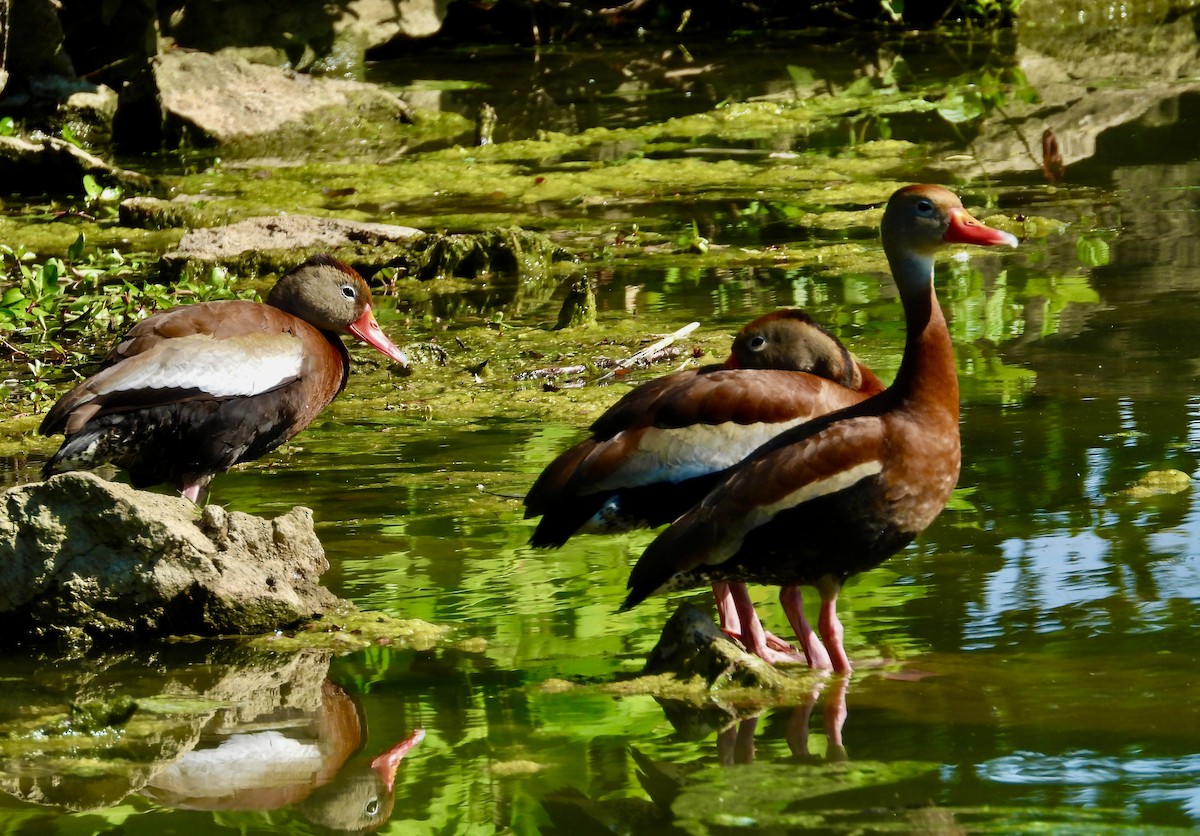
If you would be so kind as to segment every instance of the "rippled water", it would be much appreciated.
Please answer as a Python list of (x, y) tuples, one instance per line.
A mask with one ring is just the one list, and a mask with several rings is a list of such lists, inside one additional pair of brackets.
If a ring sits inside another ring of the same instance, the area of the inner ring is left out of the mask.
[[(1186, 92), (1100, 134), (1097, 151), (1054, 190), (1021, 173), (990, 184), (1002, 212), (1063, 220), (1068, 232), (939, 266), (941, 297), (953, 321), (963, 383), (963, 473), (951, 508), (906, 552), (849, 584), (842, 600), (849, 655), (863, 663), (849, 681), (818, 681), (803, 704), (685, 709), (651, 699), (541, 688), (548, 679), (600, 684), (635, 673), (680, 599), (708, 607), (704, 592), (654, 599), (618, 617), (628, 568), (654, 535), (580, 538), (556, 553), (530, 551), (518, 499), (543, 465), (580, 434), (576, 424), (518, 420), (461, 421), (358, 412), (352, 389), (289, 453), (218, 479), (216, 500), (229, 507), (268, 515), (301, 502), (313, 508), (331, 561), (330, 586), (362, 607), (453, 626), (457, 636), (487, 642), (425, 651), (376, 648), (274, 676), (299, 691), (326, 677), (352, 696), (367, 728), (353, 766), (423, 726), (428, 736), (402, 761), (385, 832), (719, 832), (785, 828), (1076, 832), (1200, 827), (1200, 709), (1192, 694), (1200, 651), (1195, 633), (1200, 597), (1200, 508), (1195, 490), (1139, 500), (1122, 493), (1148, 472), (1171, 468), (1194, 474), (1200, 452), (1199, 183), (1200, 96)], [(622, 316), (633, 284), (648, 333), (696, 318), (727, 331), (767, 308), (799, 304), (839, 330), (864, 359), (890, 376), (902, 341), (896, 298), (883, 274), (814, 273), (780, 268), (683, 271), (643, 267), (612, 270), (598, 286), (602, 318)], [(29, 791), (33, 782), (56, 783), (52, 751), (2, 768), (0, 816), (12, 832), (307, 832), (316, 815), (302, 805), (208, 810), (199, 801), (163, 803), (134, 779), (103, 796), (94, 783), (71, 799)], [(176, 692), (180, 683), (233, 677), (242, 661), (179, 648), (148, 651), (81, 677), (87, 688)], [(7, 723), (62, 684), (53, 664), (10, 660)], [(754, 598), (777, 632), (785, 632), (772, 589), (757, 589)], [(1078, 242), (1089, 236), (1106, 239), (1110, 251), (1100, 264)], [(239, 726), (205, 726), (204, 745), (216, 746)], [(832, 735), (842, 700), (847, 714), (840, 747)], [(529, 314), (529, 321), (553, 320), (553, 305)], [(296, 715), (270, 722), (295, 730)]]

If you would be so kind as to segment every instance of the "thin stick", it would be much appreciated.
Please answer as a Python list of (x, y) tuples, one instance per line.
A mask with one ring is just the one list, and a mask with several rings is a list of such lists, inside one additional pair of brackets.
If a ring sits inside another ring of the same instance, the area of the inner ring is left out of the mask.
[(646, 347), (627, 359), (619, 362), (607, 373), (597, 380), (602, 381), (615, 375), (618, 371), (632, 367), (638, 361), (663, 349), (680, 339), (686, 336), (699, 327), (700, 322), (692, 322), (650, 346)]

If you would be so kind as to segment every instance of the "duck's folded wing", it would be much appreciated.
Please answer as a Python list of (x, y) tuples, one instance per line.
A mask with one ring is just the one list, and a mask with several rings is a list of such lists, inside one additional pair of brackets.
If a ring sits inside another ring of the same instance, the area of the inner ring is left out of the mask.
[(674, 586), (673, 577), (706, 566), (717, 566), (736, 555), (748, 534), (780, 513), (849, 488), (883, 471), (885, 450), (882, 424), (876, 416), (863, 416), (802, 427), (784, 435), (734, 468), (701, 502), (678, 519), (647, 548), (632, 571), (625, 608), (631, 607), (661, 588)]
[(303, 343), (299, 337), (284, 333), (260, 333), (217, 339), (208, 334), (197, 334), (164, 340), (99, 372), (76, 386), (48, 412), (39, 430), (44, 436), (60, 431), (69, 436), (93, 418), (105, 414), (186, 401), (251, 396), (275, 389), (297, 379), (302, 373), (304, 360)]

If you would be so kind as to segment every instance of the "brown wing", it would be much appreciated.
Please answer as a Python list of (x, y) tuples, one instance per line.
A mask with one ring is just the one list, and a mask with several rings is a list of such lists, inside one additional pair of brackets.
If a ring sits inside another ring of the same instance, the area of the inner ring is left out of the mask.
[(99, 415), (198, 399), (215, 399), (251, 395), (282, 386), (313, 370), (314, 358), (330, 357), (330, 368), (344, 377), (344, 364), (336, 363), (336, 350), (319, 331), (293, 316), (261, 304), (241, 301), (228, 301), (181, 307), (152, 316), (134, 326), (107, 356), (102, 370), (79, 384), (59, 400), (45, 416), (39, 431), (46, 436), (60, 431), (69, 436)]
[(593, 425), (594, 435), (562, 454), (543, 471), (526, 498), (528, 516), (542, 514), (557, 498), (662, 482), (673, 483), (726, 469), (785, 429), (864, 400), (866, 396), (807, 373), (768, 370), (720, 370), (707, 373), (673, 375), (650, 382), (628, 394)]
[(763, 525), (780, 512), (840, 491), (882, 471), (886, 452), (884, 422), (875, 413), (819, 422), (785, 433), (741, 463), (698, 504), (673, 523), (644, 552), (631, 574), (626, 609), (661, 589), (688, 586), (681, 578), (697, 567), (718, 565), (735, 556), (748, 533)]
[(264, 304), (242, 300), (227, 300), (201, 304), (181, 306), (150, 316), (133, 326), (105, 357), (103, 363), (109, 365), (144, 352), (166, 340), (202, 334), (218, 339), (224, 339), (249, 334), (268, 334), (293, 333), (299, 320), (290, 314)]

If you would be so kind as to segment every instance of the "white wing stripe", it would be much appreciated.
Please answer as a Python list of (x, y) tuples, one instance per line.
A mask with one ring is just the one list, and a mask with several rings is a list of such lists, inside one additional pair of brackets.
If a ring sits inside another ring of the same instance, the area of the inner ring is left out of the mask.
[(777, 513), (826, 495), (832, 494), (850, 487), (862, 480), (881, 472), (884, 464), (878, 460), (864, 462), (823, 479), (811, 482), (771, 504), (757, 508), (750, 516), (749, 530), (763, 524)]
[(638, 448), (620, 468), (596, 486), (595, 490), (612, 490), (666, 481), (674, 483), (723, 470), (739, 462), (764, 443), (786, 430), (809, 420), (811, 416), (802, 416), (789, 421), (770, 423), (739, 424), (732, 422), (717, 424), (699, 424), (673, 429), (650, 429), (642, 437)]
[(884, 464), (878, 460), (864, 462), (826, 478), (808, 483), (772, 504), (759, 507), (745, 517), (737, 527), (738, 533), (732, 532), (712, 551), (705, 562), (709, 565), (718, 565), (729, 559), (740, 550), (745, 538), (750, 532), (769, 521), (777, 512), (789, 509), (822, 496), (829, 495), (850, 487), (862, 480), (881, 472)]
[(266, 337), (258, 335), (220, 340), (203, 334), (167, 341), (157, 348), (125, 361), (93, 379), (94, 391), (130, 391), (142, 389), (198, 389), (214, 397), (251, 396), (267, 391), (299, 376), (303, 362), (303, 342), (297, 338)]

